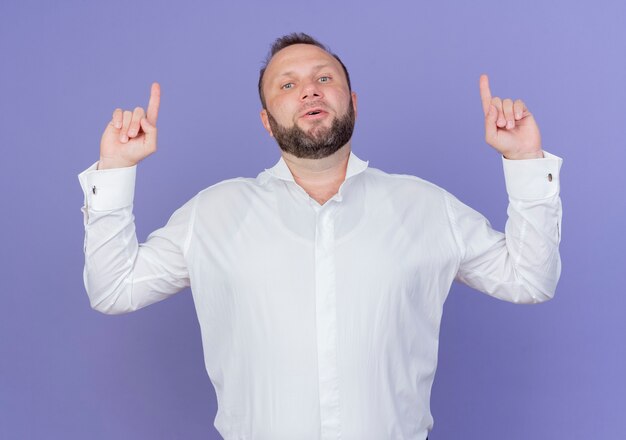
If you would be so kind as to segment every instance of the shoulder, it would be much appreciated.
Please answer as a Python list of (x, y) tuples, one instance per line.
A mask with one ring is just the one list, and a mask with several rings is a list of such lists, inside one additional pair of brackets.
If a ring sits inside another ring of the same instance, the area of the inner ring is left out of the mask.
[(386, 196), (390, 196), (394, 198), (414, 197), (439, 199), (443, 200), (448, 194), (446, 190), (433, 183), (419, 177), (413, 175), (388, 173), (376, 168), (369, 167), (363, 174), (364, 180), (367, 187), (375, 191), (380, 191)]
[(201, 212), (210, 212), (214, 215), (218, 210), (223, 213), (230, 213), (238, 215), (250, 209), (254, 201), (259, 199), (259, 194), (264, 191), (263, 187), (254, 178), (240, 177), (220, 181), (198, 192), (194, 198), (197, 209)]
[(197, 193), (196, 197), (201, 200), (208, 200), (226, 198), (230, 198), (246, 194), (247, 193), (254, 192), (259, 186), (256, 179), (244, 177), (237, 177), (235, 178), (227, 179), (214, 184), (204, 189)]
[(252, 197), (265, 196), (271, 191), (272, 187), (269, 183), (273, 181), (265, 170), (261, 172), (255, 177), (237, 177), (224, 180), (216, 183), (200, 191), (195, 197), (203, 201), (235, 201), (240, 200), (250, 201)]
[(191, 207), (191, 215), (196, 225), (209, 228), (219, 227), (219, 231), (229, 231), (233, 233), (249, 214), (254, 211), (255, 201), (259, 199), (257, 193), (264, 190), (254, 178), (238, 177), (221, 181), (199, 191), (188, 203)]

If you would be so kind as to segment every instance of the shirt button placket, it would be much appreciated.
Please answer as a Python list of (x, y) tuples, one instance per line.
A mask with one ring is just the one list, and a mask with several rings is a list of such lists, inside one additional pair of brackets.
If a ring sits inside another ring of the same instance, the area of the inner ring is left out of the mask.
[(334, 228), (333, 211), (330, 203), (317, 211), (315, 243), (315, 279), (317, 340), (321, 431), (321, 440), (341, 439), (340, 420), (339, 391), (337, 357), (337, 331), (334, 236)]

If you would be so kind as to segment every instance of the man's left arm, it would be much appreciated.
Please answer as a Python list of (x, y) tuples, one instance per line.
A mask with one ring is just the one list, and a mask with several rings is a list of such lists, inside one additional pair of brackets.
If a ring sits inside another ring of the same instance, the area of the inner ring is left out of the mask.
[(502, 155), (507, 190), (509, 197), (508, 218), (504, 234), (493, 230), (483, 216), (452, 197), (448, 199), (453, 226), (463, 254), (457, 279), (473, 287), (504, 300), (527, 303), (540, 302), (552, 297), (560, 276), (561, 266), (558, 248), (561, 234), (560, 170), (562, 159), (542, 150), (540, 131), (535, 120), (523, 101), (492, 97), (487, 74), (480, 77), (480, 92), (485, 120), (485, 141)]
[(559, 251), (562, 211), (559, 194), (560, 186), (559, 175), (562, 159), (544, 151), (545, 157), (538, 159), (514, 160), (502, 159), (509, 201), (507, 212), (508, 216), (504, 233), (492, 229), (486, 218), (450, 195), (446, 194), (453, 229), (461, 251), (461, 260), (456, 279), (476, 289), (503, 300), (519, 303), (533, 303), (542, 302), (553, 297), (561, 270), (561, 263)]

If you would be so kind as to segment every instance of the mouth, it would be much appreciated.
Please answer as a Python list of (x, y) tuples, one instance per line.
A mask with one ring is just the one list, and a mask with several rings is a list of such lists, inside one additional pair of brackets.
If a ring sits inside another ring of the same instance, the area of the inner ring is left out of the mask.
[(328, 113), (324, 110), (320, 108), (312, 108), (314, 109), (310, 109), (302, 114), (300, 118), (309, 119), (316, 119), (321, 118), (327, 115)]

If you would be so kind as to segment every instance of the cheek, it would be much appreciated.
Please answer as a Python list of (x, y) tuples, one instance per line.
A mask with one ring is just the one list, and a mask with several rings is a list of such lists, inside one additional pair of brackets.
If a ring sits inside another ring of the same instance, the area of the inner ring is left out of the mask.
[(351, 101), (351, 97), (350, 93), (345, 90), (341, 89), (336, 89), (327, 93), (327, 98), (328, 100), (332, 99), (333, 106), (339, 114), (344, 114), (347, 110), (349, 105), (352, 105)]
[(274, 117), (281, 125), (288, 126), (296, 119), (297, 110), (297, 106), (290, 102), (286, 99), (277, 99), (272, 102), (271, 107), (271, 112)]

